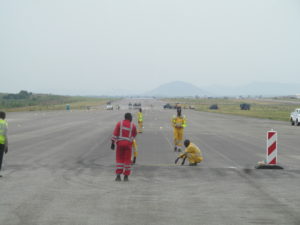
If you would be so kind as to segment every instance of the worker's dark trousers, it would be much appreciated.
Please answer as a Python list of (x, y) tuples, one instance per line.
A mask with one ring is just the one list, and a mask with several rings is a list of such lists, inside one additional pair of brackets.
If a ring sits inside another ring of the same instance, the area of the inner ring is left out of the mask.
[(3, 158), (5, 145), (1, 144), (0, 145), (0, 170), (1, 172)]

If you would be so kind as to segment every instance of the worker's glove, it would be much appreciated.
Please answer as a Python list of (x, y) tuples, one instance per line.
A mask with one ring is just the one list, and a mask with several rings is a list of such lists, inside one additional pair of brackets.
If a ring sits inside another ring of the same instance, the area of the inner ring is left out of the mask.
[(177, 164), (177, 163), (180, 158), (179, 156), (177, 159), (176, 157), (175, 164)]
[(111, 150), (114, 150), (115, 149), (115, 145), (114, 141), (112, 141), (111, 146)]
[(4, 151), (5, 154), (9, 153), (8, 152), (8, 146), (6, 144)]

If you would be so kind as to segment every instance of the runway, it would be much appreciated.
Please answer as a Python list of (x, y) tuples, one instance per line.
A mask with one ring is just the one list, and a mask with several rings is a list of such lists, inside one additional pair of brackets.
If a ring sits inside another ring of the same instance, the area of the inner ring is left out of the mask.
[[(182, 110), (187, 118), (187, 125), (185, 136), (200, 147), (203, 153), (204, 161), (196, 167), (175, 165), (174, 161), (177, 155), (173, 150), (171, 117), (177, 112), (163, 109), (164, 102), (152, 99), (126, 99), (116, 103), (122, 106), (120, 110), (105, 110), (103, 106), (93, 110), (68, 111), (24, 112), (6, 113), (9, 124), (9, 152), (5, 157), (3, 176), (0, 180), (0, 225), (51, 225), (55, 224), (70, 225), (168, 225), (193, 225), (204, 224), (213, 225), (270, 224), (275, 225), (300, 224), (300, 197), (299, 193), (300, 181), (300, 127), (291, 126), (288, 120), (285, 122), (200, 112), (192, 110)], [(128, 110), (128, 102), (141, 102), (144, 112), (144, 132), (137, 137), (139, 154), (129, 182), (115, 182), (114, 166), (115, 152), (110, 149), (110, 140), (114, 126), (128, 112), (133, 112), (135, 124), (137, 110)], [(266, 132), (271, 129), (277, 130), (278, 134), (279, 162), (285, 170), (255, 170), (254, 165), (265, 158)]]

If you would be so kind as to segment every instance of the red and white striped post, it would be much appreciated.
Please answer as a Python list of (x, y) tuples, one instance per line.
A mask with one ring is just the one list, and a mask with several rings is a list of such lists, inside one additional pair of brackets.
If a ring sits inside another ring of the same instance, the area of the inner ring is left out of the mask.
[(266, 154), (266, 158), (264, 161), (258, 162), (258, 163), (255, 168), (258, 169), (282, 169), (284, 168), (279, 165), (278, 166), (278, 161), (277, 154), (278, 156), (277, 146), (278, 142), (277, 141), (277, 132), (272, 129), (272, 130), (267, 132), (267, 139)]
[(271, 165), (276, 165), (277, 163), (277, 132), (272, 129), (272, 130), (267, 132), (267, 141), (266, 158), (266, 164)]

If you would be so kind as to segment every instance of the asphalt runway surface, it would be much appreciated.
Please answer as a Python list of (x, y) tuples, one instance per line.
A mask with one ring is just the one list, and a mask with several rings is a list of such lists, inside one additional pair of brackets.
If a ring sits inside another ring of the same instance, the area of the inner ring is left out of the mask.
[[(289, 122), (284, 122), (199, 112), (191, 110), (184, 110), (188, 124), (184, 135), (201, 148), (205, 160), (195, 167), (175, 165), (174, 161), (177, 155), (173, 150), (173, 133), (170, 121), (176, 110), (166, 110), (162, 108), (163, 102), (149, 99), (140, 100), (144, 109), (144, 132), (137, 137), (139, 154), (129, 182), (115, 182), (115, 152), (110, 149), (110, 140), (115, 124), (123, 118), (125, 112), (130, 111), (136, 115), (137, 110), (128, 110), (127, 104), (136, 100), (130, 99), (119, 102), (121, 110), (108, 111), (101, 108), (93, 110), (7, 113), (9, 125), (9, 151), (5, 158), (3, 176), (0, 180), (0, 225), (7, 225), (127, 225), (150, 225), (155, 224), (188, 225), (205, 224), (203, 225), (279, 224), (300, 225), (300, 127), (291, 126)], [(257, 162), (265, 159), (266, 132), (272, 128), (278, 132), (279, 161), (284, 170), (258, 170), (254, 168)]]

